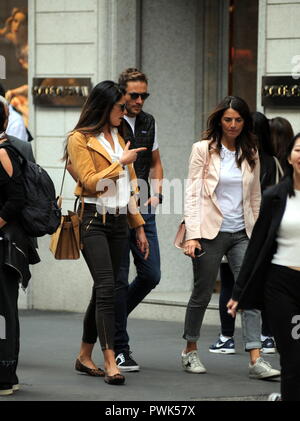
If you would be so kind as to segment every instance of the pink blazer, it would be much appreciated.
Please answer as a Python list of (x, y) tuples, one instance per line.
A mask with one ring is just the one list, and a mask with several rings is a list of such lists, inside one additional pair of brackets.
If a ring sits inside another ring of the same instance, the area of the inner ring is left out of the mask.
[[(216, 187), (219, 181), (220, 167), (220, 156), (216, 149), (216, 145), (212, 143), (210, 153), (207, 146), (210, 141), (205, 140), (194, 143), (190, 157), (188, 179), (185, 198), (185, 208), (184, 215), (186, 227), (186, 240), (203, 238), (212, 239), (216, 237), (220, 230), (223, 218), (221, 210), (219, 206), (215, 192)], [(259, 158), (257, 152), (255, 169), (252, 171), (247, 161), (243, 161), (241, 166), (243, 185), (243, 203), (245, 227), (248, 237), (250, 237), (260, 209), (261, 196), (260, 177), (260, 167)]]

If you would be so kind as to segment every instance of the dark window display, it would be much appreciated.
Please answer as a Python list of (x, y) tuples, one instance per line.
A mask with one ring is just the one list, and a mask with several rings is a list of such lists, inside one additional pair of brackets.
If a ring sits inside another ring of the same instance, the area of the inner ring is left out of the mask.
[(230, 36), (229, 81), (229, 94), (242, 97), (249, 105), (252, 110), (256, 110), (257, 78), (257, 55), (258, 33), (258, 0), (230, 0)]
[(6, 79), (0, 81), (6, 91), (6, 98), (14, 108), (18, 112), (22, 115), (26, 128), (28, 125), (28, 38), (28, 0), (1, 0), (0, 17), (0, 55), (4, 57), (6, 64)]

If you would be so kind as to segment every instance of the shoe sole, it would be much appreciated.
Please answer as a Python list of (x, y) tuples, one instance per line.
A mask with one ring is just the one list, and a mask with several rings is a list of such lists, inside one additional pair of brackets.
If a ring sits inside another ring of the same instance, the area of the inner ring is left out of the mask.
[(112, 375), (112, 378), (109, 378), (105, 376), (104, 378), (104, 382), (110, 385), (113, 385), (120, 386), (125, 384), (125, 380), (124, 376), (123, 378), (114, 378)]
[(20, 389), (20, 385), (18, 384), (16, 384), (12, 386), (12, 389), (15, 393), (15, 391), (19, 391)]
[(261, 352), (265, 354), (272, 354), (276, 353), (276, 348), (262, 348)]
[(6, 390), (0, 390), (0, 396), (5, 396), (13, 394), (13, 389), (10, 389)]
[(274, 378), (282, 376), (281, 375), (281, 373), (277, 374), (269, 375), (261, 376), (253, 375), (249, 375), (249, 378), (254, 379), (262, 379), (262, 380)]
[(209, 352), (214, 353), (230, 354), (234, 354), (236, 353), (235, 349), (216, 349), (218, 350), (209, 349)]
[(120, 371), (125, 372), (138, 372), (140, 371), (140, 367), (139, 366), (127, 367), (118, 366), (118, 369), (119, 367)]
[(186, 373), (195, 374), (205, 374), (207, 371), (205, 369), (201, 371), (191, 371), (185, 368), (184, 367), (184, 371), (188, 372)]

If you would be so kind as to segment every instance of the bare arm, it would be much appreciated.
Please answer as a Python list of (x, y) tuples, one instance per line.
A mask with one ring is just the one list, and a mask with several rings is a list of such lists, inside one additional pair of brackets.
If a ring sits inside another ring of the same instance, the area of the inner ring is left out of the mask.
[[(150, 172), (150, 176), (151, 184), (154, 194), (162, 194), (163, 172), (162, 162), (161, 161), (159, 149), (154, 150), (156, 151), (152, 151), (152, 159)], [(146, 207), (150, 203), (152, 207), (156, 207), (159, 203), (159, 198), (155, 196), (151, 196), (145, 204)]]

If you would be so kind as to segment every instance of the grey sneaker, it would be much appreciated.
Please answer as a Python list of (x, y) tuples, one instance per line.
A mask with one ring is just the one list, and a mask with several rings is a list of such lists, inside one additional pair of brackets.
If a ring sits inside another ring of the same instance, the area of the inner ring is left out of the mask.
[(259, 379), (263, 379), (279, 377), (280, 375), (281, 374), (279, 370), (273, 369), (270, 363), (264, 360), (261, 357), (256, 360), (255, 364), (253, 364), (249, 363), (249, 377), (252, 378)]
[(182, 366), (184, 370), (188, 372), (197, 374), (202, 373), (206, 373), (206, 369), (205, 368), (201, 362), (198, 356), (197, 351), (192, 351), (185, 354), (183, 351), (181, 356), (182, 360)]

